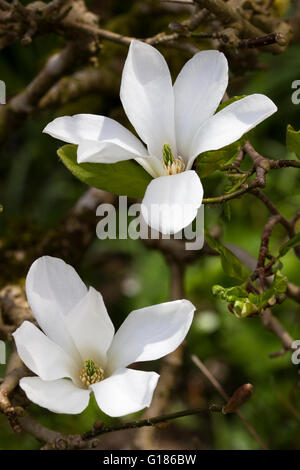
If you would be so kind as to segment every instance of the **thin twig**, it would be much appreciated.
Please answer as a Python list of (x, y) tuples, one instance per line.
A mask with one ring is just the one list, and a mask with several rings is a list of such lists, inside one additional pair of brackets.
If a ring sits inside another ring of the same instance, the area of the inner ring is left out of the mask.
[(273, 315), (270, 309), (266, 309), (262, 312), (261, 317), (261, 319), (263, 324), (265, 328), (271, 331), (281, 342), (284, 348), (288, 350), (293, 350), (292, 346), (294, 341), (292, 337), (290, 335), (284, 328), (277, 318)]
[(222, 408), (218, 408), (214, 407), (189, 409), (182, 411), (167, 414), (155, 417), (151, 417), (144, 419), (129, 422), (110, 427), (103, 427), (99, 429), (93, 429), (83, 434), (82, 437), (84, 439), (89, 439), (103, 434), (122, 430), (131, 429), (135, 429), (143, 427), (152, 427), (158, 424), (168, 422), (172, 420), (187, 416), (195, 415), (203, 413), (208, 413), (212, 411), (216, 412), (220, 412)]

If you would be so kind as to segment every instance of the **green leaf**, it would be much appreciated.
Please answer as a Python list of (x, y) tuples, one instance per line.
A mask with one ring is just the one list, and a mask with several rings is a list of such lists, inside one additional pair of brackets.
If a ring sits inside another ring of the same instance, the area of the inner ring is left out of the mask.
[(114, 194), (123, 195), (134, 198), (142, 198), (148, 185), (152, 178), (142, 167), (132, 160), (128, 160), (112, 164), (90, 163), (77, 164), (77, 146), (69, 144), (60, 148), (57, 153), (64, 164), (71, 172), (71, 173), (81, 181), (92, 187), (108, 191)]
[(213, 294), (222, 300), (229, 302), (231, 306), (230, 310), (234, 313), (236, 317), (240, 318), (244, 318), (254, 313), (258, 313), (258, 307), (248, 299), (248, 294), (246, 290), (241, 286), (236, 286), (229, 288), (225, 288), (221, 286), (215, 285), (213, 288)]
[(240, 188), (240, 187), (246, 180), (248, 176), (247, 174), (227, 174), (228, 179), (229, 181), (227, 185), (225, 187), (225, 193), (228, 194), (233, 192)]
[(222, 210), (221, 215), (222, 219), (226, 222), (230, 222), (231, 220), (231, 210), (230, 201), (226, 202), (223, 202), (222, 206)]
[(287, 285), (287, 278), (277, 271), (274, 277), (273, 282), (269, 288), (261, 294), (257, 294), (249, 293), (249, 301), (257, 306), (259, 310), (265, 307), (268, 303), (272, 303), (275, 296), (282, 294), (286, 291)]
[(222, 300), (223, 300), (231, 304), (231, 311), (239, 318), (244, 318), (254, 313), (258, 313), (268, 305), (273, 305), (276, 301), (276, 297), (281, 295), (286, 291), (287, 283), (287, 278), (277, 271), (274, 277), (274, 280), (271, 286), (261, 294), (248, 293), (243, 286), (236, 286), (228, 288), (224, 288), (223, 286), (215, 285), (212, 290), (213, 294)]
[(241, 143), (239, 140), (219, 150), (215, 150), (202, 153), (197, 159), (197, 172), (201, 178), (206, 177), (215, 171), (220, 169), (231, 160), (237, 157), (239, 151), (241, 147), (246, 142)]
[(241, 286), (234, 286), (229, 288), (225, 288), (219, 285), (214, 285), (212, 289), (213, 294), (222, 300), (232, 303), (238, 300), (244, 300), (247, 298), (248, 294), (246, 290)]
[(280, 248), (278, 258), (282, 257), (292, 248), (300, 244), (300, 232), (297, 234), (287, 242), (283, 244)]
[(295, 153), (298, 159), (300, 159), (300, 130), (298, 131), (297, 131), (290, 125), (287, 126), (286, 139), (286, 145), (288, 150)]
[(205, 238), (210, 247), (219, 253), (221, 257), (221, 261), (224, 272), (230, 277), (243, 281), (249, 277), (250, 272), (241, 262), (233, 252), (232, 252), (211, 236), (207, 230), (205, 230)]

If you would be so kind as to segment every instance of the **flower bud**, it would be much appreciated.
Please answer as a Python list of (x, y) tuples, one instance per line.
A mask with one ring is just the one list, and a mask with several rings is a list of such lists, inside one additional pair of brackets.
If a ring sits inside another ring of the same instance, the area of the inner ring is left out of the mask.
[(223, 406), (222, 411), (223, 414), (233, 413), (237, 410), (245, 403), (249, 400), (253, 393), (253, 385), (249, 383), (243, 385), (236, 390), (232, 396), (228, 401), (226, 405)]
[(250, 314), (257, 313), (259, 309), (258, 308), (255, 304), (251, 303), (249, 299), (244, 299), (246, 300), (239, 300), (234, 302), (233, 309), (234, 314), (239, 318), (243, 318), (249, 316)]

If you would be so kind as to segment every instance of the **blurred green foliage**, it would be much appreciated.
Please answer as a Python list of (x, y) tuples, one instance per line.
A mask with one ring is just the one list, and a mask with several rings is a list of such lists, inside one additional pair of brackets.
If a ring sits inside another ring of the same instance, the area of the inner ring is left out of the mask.
[[(186, 295), (197, 307), (197, 314), (188, 338), (186, 365), (178, 389), (173, 391), (170, 410), (181, 409), (201, 400), (211, 403), (221, 403), (221, 399), (206, 383), (188, 357), (192, 352), (214, 367), (228, 394), (243, 383), (250, 382), (254, 385), (254, 395), (243, 408), (248, 420), (271, 449), (300, 449), (299, 421), (300, 399), (297, 390), (297, 367), (291, 364), (290, 354), (270, 360), (269, 354), (282, 348), (277, 339), (263, 328), (258, 318), (238, 319), (227, 310), (226, 304), (212, 295), (212, 286), (216, 284), (229, 287), (236, 282), (224, 274), (219, 257), (204, 257), (188, 268), (185, 281)], [(76, 102), (34, 116), (12, 135), (1, 149), (0, 170), (0, 201), (5, 210), (0, 215), (0, 235), (3, 240), (24, 240), (24, 227), (35, 236), (40, 236), (58, 223), (86, 189), (59, 161), (56, 151), (61, 144), (43, 133), (42, 129), (53, 117), (64, 114), (88, 112), (121, 117), (127, 126), (117, 95), (115, 100), (102, 96), (84, 96)], [(97, 241), (95, 234), (95, 241), (88, 251), (82, 254), (82, 262), (77, 268), (84, 280), (104, 293), (111, 288), (114, 295), (107, 294), (108, 309), (117, 327), (132, 309), (169, 300), (169, 275), (166, 263), (159, 253), (146, 249), (140, 241), (122, 240)], [(252, 142), (264, 156), (275, 158), (295, 158), (285, 147), (285, 133), (288, 123), (298, 130), (300, 126), (300, 106), (291, 102), (292, 82), (300, 77), (300, 46), (293, 45), (281, 56), (261, 55), (260, 61), (264, 68), (246, 73), (239, 82), (233, 80), (229, 90), (230, 95), (264, 93), (274, 100), (280, 110), (253, 133)], [(205, 207), (205, 217), (207, 229), (217, 224), (223, 229), (222, 243), (234, 244), (248, 251), (253, 257), (257, 258), (262, 228), (268, 216), (266, 208), (249, 194), (217, 207)], [(258, 445), (236, 417), (213, 414), (213, 417), (201, 416), (179, 420), (173, 425), (182, 436), (196, 434), (205, 448), (226, 449), (256, 449)], [(29, 48), (16, 45), (1, 52), (0, 61), (1, 79), (6, 82), (8, 96), (21, 91), (35, 75), (50, 54), (61, 46), (61, 41), (53, 35), (35, 39)], [(266, 192), (286, 218), (292, 218), (300, 204), (300, 172), (290, 168), (271, 172), (268, 176)], [(129, 7), (135, 2), (110, 2), (113, 18), (108, 25), (112, 30), (140, 36), (148, 36), (164, 29), (172, 17), (155, 15), (142, 23), (137, 21), (138, 13), (128, 16)], [(34, 405), (29, 406), (32, 413), (41, 423), (64, 432), (74, 433), (89, 429), (95, 420), (103, 419), (107, 424), (111, 419), (101, 414), (93, 400), (88, 409), (78, 417), (56, 415)], [(14, 435), (5, 418), (0, 415), (0, 449), (37, 449), (41, 446), (35, 439), (22, 435)], [(274, 312), (293, 337), (300, 338), (299, 306), (287, 299), (281, 306), (275, 307)], [(218, 171), (203, 180), (206, 197), (221, 194), (228, 182)], [(299, 285), (299, 262), (290, 250), (282, 259), (283, 267), (282, 272), (292, 282)], [(125, 57), (126, 49), (106, 42), (100, 63), (103, 68), (111, 57)], [(177, 73), (186, 58), (177, 52), (165, 51), (173, 73)], [(271, 244), (272, 253), (277, 254), (279, 245), (285, 241), (285, 232), (279, 227), (275, 229)], [(116, 270), (123, 270), (120, 283), (116, 285)], [(118, 256), (126, 259), (125, 268), (115, 261)], [(298, 411), (298, 417), (285, 405), (287, 401)], [(108, 268), (103, 266), (102, 259), (108, 259)], [(5, 366), (0, 366), (0, 377), (4, 372)], [(244, 166), (249, 168), (250, 162), (245, 160)], [(147, 366), (158, 368), (158, 363)], [(205, 397), (201, 396), (205, 384)], [(195, 380), (199, 387), (193, 386)]]

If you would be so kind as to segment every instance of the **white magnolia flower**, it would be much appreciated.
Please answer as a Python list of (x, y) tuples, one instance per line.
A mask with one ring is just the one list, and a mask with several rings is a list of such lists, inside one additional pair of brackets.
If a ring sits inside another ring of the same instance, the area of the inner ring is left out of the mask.
[(155, 360), (175, 350), (184, 339), (191, 325), (195, 308), (188, 300), (180, 300), (156, 305), (131, 312), (116, 333), (106, 310), (101, 294), (91, 287), (87, 289), (85, 285), (72, 267), (59, 259), (46, 256), (35, 261), (29, 271), (26, 281), (26, 289), (28, 300), (34, 315), (42, 331), (26, 320), (16, 331), (14, 337), (19, 355), (27, 367), (38, 376), (21, 378), (20, 385), (31, 401), (56, 413), (79, 414), (86, 408), (89, 402), (90, 393), (93, 392), (100, 408), (107, 414), (114, 417), (136, 412), (150, 405), (159, 377), (157, 373), (130, 369), (126, 367), (134, 362)]
[(59, 117), (47, 125), (44, 131), (54, 137), (69, 143), (78, 144), (77, 158), (79, 163), (90, 162), (111, 163), (134, 158), (154, 178), (148, 186), (142, 203), (142, 213), (147, 223), (155, 229), (165, 233), (175, 233), (190, 224), (194, 218), (202, 202), (203, 190), (201, 182), (195, 171), (191, 170), (195, 158), (204, 151), (217, 150), (234, 142), (277, 110), (273, 102), (266, 96), (259, 94), (250, 95), (229, 105), (214, 115), (228, 85), (228, 65), (224, 54), (214, 50), (202, 51), (196, 54), (185, 64), (173, 86), (167, 64), (163, 56), (154, 47), (134, 39), (131, 43), (123, 71), (120, 96), (125, 111), (136, 132), (147, 147), (122, 125), (107, 117), (87, 114)]

